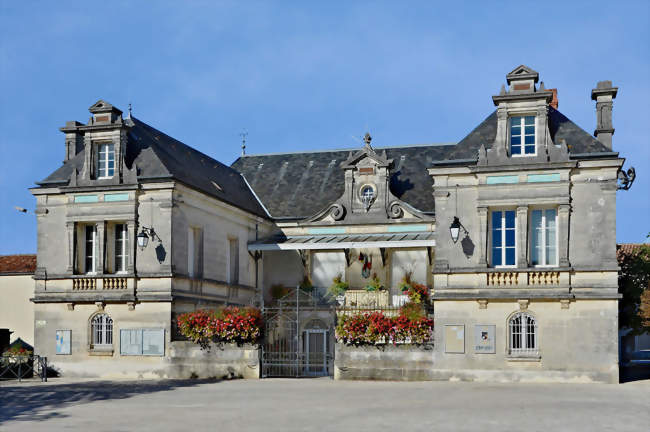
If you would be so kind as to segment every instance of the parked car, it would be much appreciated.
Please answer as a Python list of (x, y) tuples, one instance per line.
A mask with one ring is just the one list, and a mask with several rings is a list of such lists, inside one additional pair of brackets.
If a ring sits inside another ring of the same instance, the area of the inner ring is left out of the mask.
[(645, 366), (650, 367), (650, 350), (641, 350), (633, 352), (626, 356), (626, 360), (623, 365), (624, 367), (641, 366)]

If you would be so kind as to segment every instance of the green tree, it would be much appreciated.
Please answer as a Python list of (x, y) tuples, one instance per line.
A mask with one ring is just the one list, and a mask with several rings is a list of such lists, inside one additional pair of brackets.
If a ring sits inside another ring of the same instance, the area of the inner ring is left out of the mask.
[(619, 276), (619, 292), (624, 296), (619, 302), (619, 320), (620, 328), (631, 328), (633, 334), (650, 333), (650, 244), (643, 244), (638, 248), (628, 254), (619, 254), (619, 261), (621, 268)]

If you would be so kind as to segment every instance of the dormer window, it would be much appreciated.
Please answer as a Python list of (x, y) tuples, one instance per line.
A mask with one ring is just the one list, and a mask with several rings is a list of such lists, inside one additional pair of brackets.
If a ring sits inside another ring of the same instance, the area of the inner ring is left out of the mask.
[(98, 144), (97, 171), (97, 178), (100, 179), (112, 178), (114, 174), (115, 166), (115, 157), (114, 144), (110, 143)]
[(512, 156), (532, 156), (536, 155), (535, 126), (535, 116), (514, 116), (510, 118), (510, 148)]

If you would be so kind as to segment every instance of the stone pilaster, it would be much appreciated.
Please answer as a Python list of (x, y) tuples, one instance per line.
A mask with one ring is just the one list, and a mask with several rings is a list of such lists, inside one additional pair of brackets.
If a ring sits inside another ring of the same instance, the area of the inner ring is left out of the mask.
[(105, 243), (105, 222), (101, 221), (96, 224), (96, 240), (95, 245), (96, 269), (96, 273), (100, 275), (104, 273)]
[(488, 218), (488, 207), (479, 207), (477, 208), (479, 219), (479, 237), (480, 241), (479, 248), (479, 260), (478, 265), (481, 267), (487, 267), (487, 233), (488, 228), (487, 224)]
[(129, 274), (133, 274), (135, 267), (135, 262), (134, 258), (136, 253), (137, 244), (136, 231), (136, 225), (134, 220), (127, 221), (128, 240), (127, 244), (128, 248), (127, 271)]
[(75, 222), (69, 221), (66, 224), (67, 246), (67, 264), (66, 273), (70, 274), (74, 273), (75, 255), (75, 228), (76, 230)]
[(528, 206), (518, 206), (516, 214), (517, 218), (516, 223), (516, 236), (517, 246), (516, 250), (517, 258), (517, 268), (528, 268), (528, 256), (527, 252), (528, 248), (527, 240), (528, 234)]
[(558, 206), (558, 265), (561, 267), (569, 267), (570, 263), (568, 258), (569, 236), (569, 230), (570, 204), (563, 204)]

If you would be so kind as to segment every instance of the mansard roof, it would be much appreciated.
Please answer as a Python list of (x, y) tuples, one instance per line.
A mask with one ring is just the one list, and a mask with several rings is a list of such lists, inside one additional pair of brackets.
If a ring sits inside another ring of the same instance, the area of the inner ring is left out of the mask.
[[(607, 147), (590, 134), (581, 128), (556, 109), (549, 107), (549, 130), (553, 141), (557, 146), (565, 143), (568, 147), (569, 153), (575, 156), (587, 154), (612, 153)], [(456, 160), (476, 160), (478, 150), (483, 143), (486, 148), (490, 148), (496, 137), (497, 127), (497, 111), (495, 110), (481, 123), (464, 138), (447, 154), (445, 158), (436, 162), (442, 162)]]
[[(355, 149), (243, 156), (239, 158), (229, 167), (146, 124), (132, 117), (126, 119), (123, 127), (129, 128), (124, 164), (129, 170), (136, 164), (138, 181), (174, 179), (200, 191), (253, 214), (263, 217), (301, 219), (315, 215), (340, 197), (345, 189), (344, 169), (341, 165), (359, 150)], [(490, 148), (496, 137), (497, 116), (495, 111), (457, 144), (392, 147), (377, 149), (383, 159), (392, 159), (390, 188), (393, 195), (421, 212), (433, 214), (432, 179), (426, 170), (437, 164), (460, 163), (472, 165), (476, 162), (480, 145)], [(554, 144), (567, 146), (574, 158), (600, 154), (611, 155), (607, 147), (555, 109), (549, 106), (549, 128)], [(84, 149), (37, 185), (43, 186), (67, 186), (74, 170), (81, 172), (84, 161)]]
[[(139, 181), (174, 179), (229, 204), (256, 215), (267, 218), (268, 216), (243, 177), (236, 170), (173, 138), (135, 118), (132, 117), (125, 122), (129, 128), (125, 156), (125, 166), (130, 169), (136, 164), (138, 171), (137, 175)], [(74, 169), (81, 172), (84, 161), (84, 149), (41, 182), (37, 183), (41, 186), (66, 186)]]
[[(335, 201), (343, 194), (345, 187), (344, 168), (340, 166), (356, 149), (244, 156), (237, 159), (232, 166), (244, 175), (256, 194), (274, 218), (304, 218), (314, 215)], [(433, 182), (427, 171), (433, 161), (443, 158), (455, 146), (451, 145), (421, 145), (405, 147), (389, 147), (375, 150), (386, 151), (387, 158), (394, 160), (391, 170), (390, 189), (396, 197), (423, 212), (434, 212)]]

